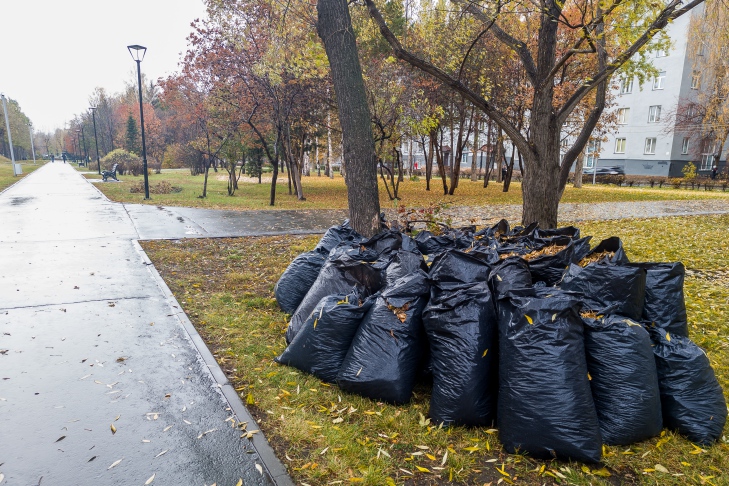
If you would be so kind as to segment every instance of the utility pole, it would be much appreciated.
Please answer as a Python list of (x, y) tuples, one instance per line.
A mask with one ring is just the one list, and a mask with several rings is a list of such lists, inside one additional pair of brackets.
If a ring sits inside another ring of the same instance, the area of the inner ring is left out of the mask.
[(34, 166), (36, 163), (36, 159), (35, 154), (33, 137), (32, 122), (29, 122), (28, 125), (29, 129), (31, 146)]
[(7, 132), (10, 151), (11, 157), (11, 161), (13, 169), (13, 175), (17, 176), (19, 175), (17, 171), (14, 155), (13, 145), (12, 140), (7, 109), (7, 105), (6, 98), (4, 94), (0, 94), (0, 98), (2, 98), (2, 101)]

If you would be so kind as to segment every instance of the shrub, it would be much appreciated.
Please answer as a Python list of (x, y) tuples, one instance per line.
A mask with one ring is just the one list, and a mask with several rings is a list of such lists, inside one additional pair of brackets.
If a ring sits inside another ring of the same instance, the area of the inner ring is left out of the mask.
[(142, 161), (138, 156), (123, 149), (117, 149), (110, 152), (100, 160), (106, 170), (111, 170), (114, 164), (117, 164), (117, 170), (120, 175), (127, 173), (129, 173), (134, 176), (140, 175), (142, 172)]
[(670, 178), (666, 181), (675, 189), (680, 189), (681, 185), (685, 182), (684, 179), (680, 178)]
[(697, 178), (697, 176), (696, 165), (691, 162), (688, 162), (682, 169), (683, 178), (689, 180), (693, 180)]

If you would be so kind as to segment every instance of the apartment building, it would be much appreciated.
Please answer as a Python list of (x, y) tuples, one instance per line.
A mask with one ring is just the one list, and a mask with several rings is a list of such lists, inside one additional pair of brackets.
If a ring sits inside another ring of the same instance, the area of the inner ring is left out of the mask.
[[(694, 162), (700, 174), (708, 174), (714, 164), (714, 148), (700, 139), (698, 135), (690, 136), (684, 133), (672, 132), (667, 122), (667, 116), (675, 112), (680, 100), (693, 99), (701, 86), (701, 71), (694, 71), (694, 64), (688, 50), (689, 15), (685, 15), (670, 24), (667, 31), (673, 43), (670, 51), (652, 52), (653, 62), (660, 74), (639, 87), (637, 79), (621, 79), (615, 92), (617, 117), (619, 126), (617, 132), (608, 136), (605, 142), (590, 142), (586, 150), (585, 166), (587, 170), (595, 166), (621, 166), (626, 174), (680, 177), (687, 162)], [(718, 163), (720, 171), (726, 164), (726, 154)], [(702, 15), (702, 10), (698, 9), (690, 15)]]

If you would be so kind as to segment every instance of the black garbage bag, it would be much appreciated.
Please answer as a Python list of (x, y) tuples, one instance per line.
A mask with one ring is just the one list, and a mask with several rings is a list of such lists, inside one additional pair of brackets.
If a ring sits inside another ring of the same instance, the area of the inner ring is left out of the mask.
[(325, 297), (319, 302), (299, 332), (281, 355), (275, 359), (276, 362), (294, 367), (311, 374), (326, 382), (334, 382), (362, 319), (371, 305), (372, 300), (361, 301), (357, 291), (347, 294), (336, 294)]
[(381, 255), (388, 254), (400, 250), (415, 252), (419, 252), (417, 245), (411, 237), (405, 234), (395, 230), (385, 230), (370, 238), (360, 242), (362, 247), (373, 250)]
[(433, 261), (430, 268), (429, 279), (444, 283), (448, 282), (455, 283), (469, 283), (481, 281), (486, 282), (491, 269), (489, 265), (465, 252), (458, 250), (447, 250), (437, 256)]
[(577, 296), (551, 289), (550, 297), (537, 297), (532, 289), (511, 292), (499, 302), (499, 387), (497, 417), (500, 439), (508, 453), (525, 452), (537, 458), (563, 458), (595, 463), (601, 460), (602, 442), (597, 415), (591, 393), (585, 354), (583, 328)]
[(631, 264), (645, 269), (647, 273), (646, 278), (646, 291), (642, 317), (645, 322), (664, 329), (672, 335), (677, 335), (688, 337), (688, 323), (683, 290), (685, 274), (685, 266), (680, 262), (674, 263), (641, 263)]
[(436, 235), (429, 231), (424, 230), (417, 233), (413, 239), (416, 243), (418, 248), (423, 254), (430, 255), (435, 255), (447, 249), (452, 249), (457, 247), (454, 239), (448, 235)]
[(474, 237), (475, 227), (471, 226), (456, 229), (452, 228), (447, 229), (440, 235), (436, 235), (429, 231), (425, 230), (418, 233), (414, 238), (419, 250), (424, 254), (432, 255), (436, 255), (441, 252), (450, 249), (464, 249), (470, 247), (474, 241)]
[(604, 443), (610, 445), (625, 445), (645, 440), (660, 434), (663, 426), (661, 411), (661, 404), (658, 380), (650, 335), (640, 324), (626, 317), (612, 315), (599, 319), (582, 318), (585, 325), (585, 345), (588, 369), (591, 378), (590, 385)]
[(384, 270), (384, 278), (385, 286), (392, 286), (397, 280), (418, 270), (428, 271), (428, 267), (425, 262), (422, 255), (418, 252), (413, 252), (401, 250), (393, 254), (388, 265)]
[(673, 335), (663, 329), (656, 327), (650, 329), (659, 382), (664, 426), (676, 430), (694, 443), (708, 446), (720, 438), (727, 418), (727, 406), (722, 389), (716, 377), (705, 352), (688, 338), (680, 335)]
[[(565, 270), (572, 263), (578, 261), (588, 253), (590, 237), (574, 240), (567, 236), (558, 236), (547, 240), (549, 244), (546, 246), (565, 247), (554, 254), (547, 254), (533, 258), (528, 258), (530, 273), (531, 271), (533, 281), (537, 282), (541, 281), (550, 286), (557, 284), (561, 280)], [(540, 248), (540, 250), (545, 249), (546, 245)]]
[(376, 251), (359, 248), (351, 248), (341, 244), (331, 252), (328, 259), (322, 268), (316, 280), (311, 286), (306, 295), (292, 316), (286, 331), (286, 342), (290, 344), (321, 299), (329, 295), (340, 293), (350, 293), (354, 287), (361, 292), (364, 298), (378, 291), (383, 286), (382, 270), (386, 267), (389, 260), (381, 258)]
[(486, 227), (474, 233), (474, 237), (491, 239), (500, 237), (499, 236), (508, 234), (510, 231), (510, 227), (508, 221), (503, 219), (491, 227)]
[(315, 248), (315, 250), (319, 250), (328, 254), (330, 251), (343, 242), (349, 242), (353, 244), (359, 243), (365, 238), (352, 229), (349, 223), (349, 220), (345, 220), (341, 225), (332, 226), (327, 230)]
[(537, 228), (534, 233), (535, 238), (540, 239), (547, 239), (559, 236), (567, 236), (574, 240), (580, 239), (580, 232), (579, 228), (572, 226), (567, 227), (547, 229)]
[(496, 392), (498, 380), (495, 363), (497, 335), (497, 319), (487, 282), (483, 282), (456, 284), (451, 283), (441, 284), (437, 282), (432, 285), (430, 301), (423, 312), (423, 323), (430, 347), (433, 384), (429, 414), (433, 422), (446, 425), (489, 426), (495, 420)]
[(589, 263), (594, 263), (599, 262), (617, 264), (627, 264), (629, 261), (623, 247), (622, 242), (619, 237), (611, 237), (601, 241), (598, 245), (579, 260), (581, 266), (585, 266)]
[(519, 257), (509, 257), (501, 261), (493, 267), (488, 279), (492, 293), (497, 301), (509, 291), (517, 289), (530, 288), (533, 284), (531, 274), (529, 267), (526, 261)]
[(327, 260), (327, 253), (317, 250), (302, 253), (291, 262), (279, 279), (274, 288), (274, 294), (278, 304), (283, 311), (289, 314), (293, 314), (296, 310), (317, 278), (321, 269)]
[(577, 292), (583, 296), (583, 308), (603, 315), (612, 314), (625, 316), (635, 320), (641, 320), (646, 292), (646, 273), (644, 269), (637, 267), (603, 264), (590, 264), (583, 268), (572, 263), (565, 274), (560, 286), (563, 290)]
[(380, 400), (396, 404), (407, 403), (410, 399), (424, 352), (425, 338), (422, 323), (422, 311), (427, 301), (429, 290), (426, 273), (418, 271), (400, 279), (381, 293), (376, 299), (364, 318), (356, 334), (336, 380), (338, 385), (345, 391), (356, 393), (375, 400)]
[(500, 240), (501, 239), (505, 241), (514, 242), (526, 239), (533, 239), (535, 231), (538, 229), (538, 222), (533, 222), (525, 227), (523, 226), (517, 226), (508, 231), (507, 233), (500, 236)]
[(480, 240), (469, 248), (462, 250), (466, 253), (492, 266), (496, 264), (500, 261), (500, 257), (497, 248), (496, 244), (488, 244), (484, 240)]

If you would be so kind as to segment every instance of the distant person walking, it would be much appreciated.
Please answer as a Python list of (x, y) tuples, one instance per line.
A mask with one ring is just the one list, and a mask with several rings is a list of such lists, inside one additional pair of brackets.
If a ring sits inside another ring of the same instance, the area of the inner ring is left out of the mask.
[(62, 159), (64, 164), (66, 163), (66, 155), (64, 152), (62, 155)]
[(54, 163), (55, 161), (55, 157), (52, 153), (51, 155), (51, 162)]
[(714, 165), (711, 170), (711, 179), (714, 180), (717, 178), (718, 167), (715, 165)]

